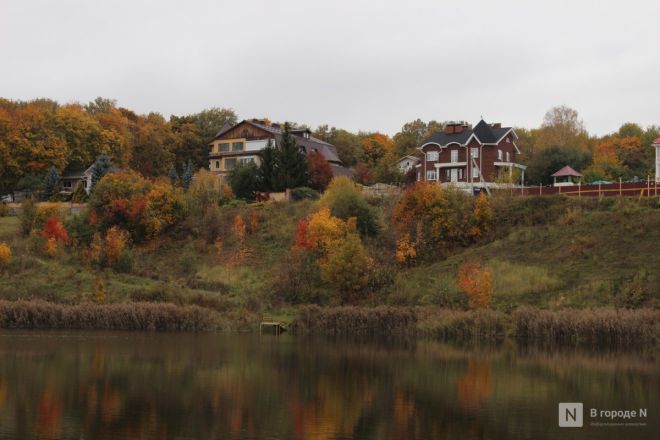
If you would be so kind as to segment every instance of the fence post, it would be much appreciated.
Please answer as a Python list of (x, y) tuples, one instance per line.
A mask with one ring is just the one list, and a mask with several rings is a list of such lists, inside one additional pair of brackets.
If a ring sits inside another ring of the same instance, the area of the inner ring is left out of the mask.
[(650, 197), (650, 177), (651, 176), (647, 175), (647, 197)]
[(622, 179), (620, 176), (619, 181), (619, 195), (621, 198), (622, 194)]
[(539, 184), (539, 196), (543, 195), (542, 194), (542, 184)]
[(602, 197), (601, 188), (601, 184), (599, 181), (598, 188), (598, 194), (600, 200)]
[(581, 198), (581, 179), (578, 183), (578, 197)]

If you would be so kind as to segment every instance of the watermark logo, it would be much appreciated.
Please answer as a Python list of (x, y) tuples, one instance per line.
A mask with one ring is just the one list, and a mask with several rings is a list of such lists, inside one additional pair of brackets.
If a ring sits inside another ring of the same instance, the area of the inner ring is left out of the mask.
[(559, 423), (559, 427), (583, 427), (583, 403), (559, 403), (558, 408)]

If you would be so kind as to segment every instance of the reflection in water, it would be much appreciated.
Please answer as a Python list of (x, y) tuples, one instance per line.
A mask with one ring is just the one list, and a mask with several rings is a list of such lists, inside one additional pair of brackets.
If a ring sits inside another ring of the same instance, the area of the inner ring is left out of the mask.
[[(566, 432), (557, 427), (557, 402), (582, 400), (586, 408), (617, 409), (648, 408), (651, 415), (658, 411), (658, 370), (654, 353), (564, 352), (514, 348), (462, 349), (434, 342), (380, 343), (335, 342), (321, 339), (263, 336), (74, 332), (4, 332), (0, 337), (0, 438), (41, 438), (130, 439), (157, 438), (235, 439), (242, 438), (319, 439), (557, 438)], [(585, 428), (570, 433), (575, 438), (651, 438), (652, 426), (633, 428)]]

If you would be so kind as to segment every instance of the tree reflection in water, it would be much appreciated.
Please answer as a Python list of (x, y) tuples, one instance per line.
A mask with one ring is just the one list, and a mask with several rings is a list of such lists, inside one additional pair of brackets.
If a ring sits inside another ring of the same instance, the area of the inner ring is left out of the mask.
[[(658, 408), (658, 371), (654, 353), (569, 352), (507, 348), (468, 349), (427, 341), (393, 343), (334, 341), (319, 339), (203, 334), (199, 335), (78, 332), (15, 332), (0, 335), (0, 438), (91, 438), (95, 439), (180, 438), (218, 439), (251, 438), (332, 439), (342, 438), (383, 439), (557, 437), (556, 406), (559, 401), (583, 401), (604, 408)], [(619, 438), (621, 432), (600, 430), (599, 437)], [(649, 435), (642, 427), (626, 437)], [(591, 433), (586, 429), (574, 435), (587, 437)]]

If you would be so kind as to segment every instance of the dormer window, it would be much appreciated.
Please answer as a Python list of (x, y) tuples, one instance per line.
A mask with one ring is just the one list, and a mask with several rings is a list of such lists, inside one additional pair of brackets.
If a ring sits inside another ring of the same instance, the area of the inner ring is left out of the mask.
[(458, 150), (451, 150), (450, 154), (451, 162), (453, 163), (458, 162)]
[(427, 161), (437, 161), (439, 155), (437, 151), (432, 151), (427, 153)]

